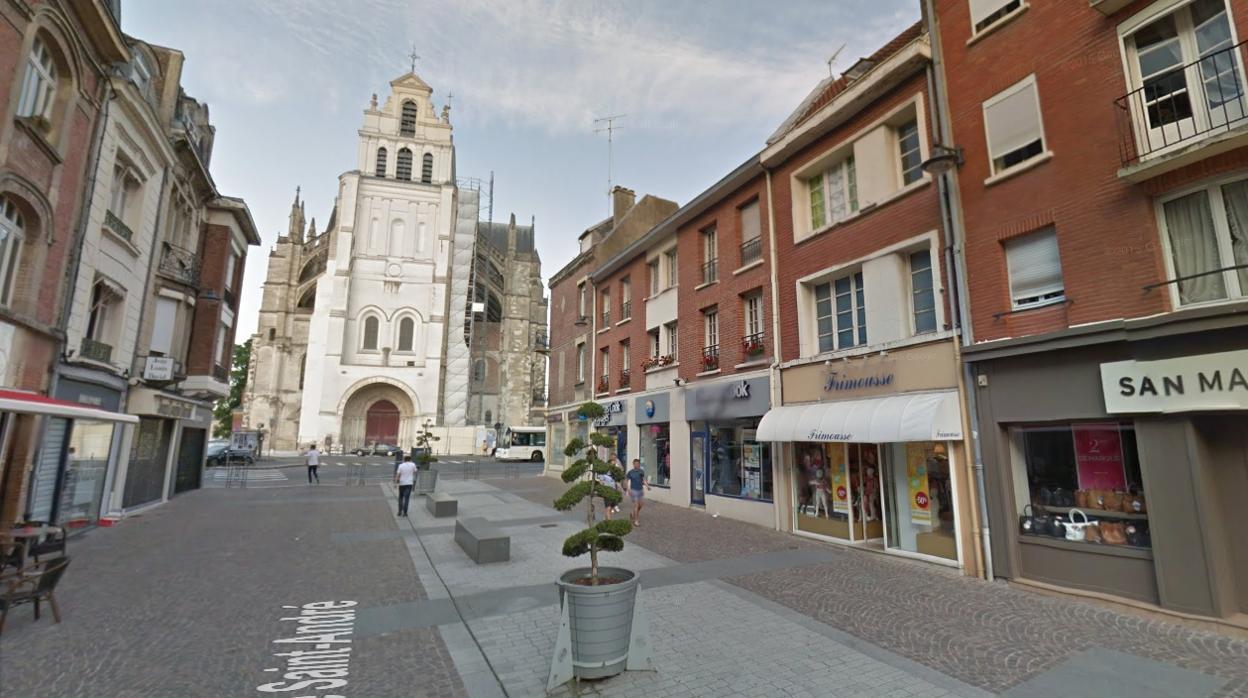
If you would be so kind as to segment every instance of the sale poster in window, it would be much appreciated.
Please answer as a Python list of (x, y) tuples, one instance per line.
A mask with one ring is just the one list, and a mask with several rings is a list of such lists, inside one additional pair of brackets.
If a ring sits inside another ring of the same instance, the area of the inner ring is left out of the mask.
[(918, 525), (931, 526), (931, 505), (928, 476), (927, 453), (923, 444), (909, 443), (906, 446), (907, 472), (911, 522)]
[(828, 450), (828, 460), (830, 469), (833, 505), (833, 512), (847, 515), (850, 511), (848, 465), (845, 444), (831, 444)]
[(1120, 434), (1116, 425), (1092, 424), (1073, 424), (1072, 428), (1076, 459), (1079, 489), (1126, 490), (1126, 483), (1124, 461)]

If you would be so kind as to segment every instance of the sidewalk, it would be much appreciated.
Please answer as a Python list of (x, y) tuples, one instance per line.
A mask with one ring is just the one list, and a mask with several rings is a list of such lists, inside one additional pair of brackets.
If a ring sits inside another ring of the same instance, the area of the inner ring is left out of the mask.
[[(438, 489), (458, 497), (460, 517), (487, 517), (511, 535), (511, 562), (473, 565), (453, 541), (454, 521), (429, 517), (417, 496), (407, 520), (396, 518), (390, 485), (201, 490), (112, 528), (95, 530), (70, 542), (71, 567), (58, 593), (65, 622), (32, 621), (28, 606), (12, 612), (0, 643), (0, 696), (84, 695), (167, 696), (270, 695), (256, 688), (283, 679), (282, 639), (295, 633), (287, 617), (312, 603), (355, 601), (343, 641), (350, 654), (348, 686), (277, 695), (410, 696), (543, 696), (559, 616), (553, 580), (560, 572), (583, 563), (560, 555), (561, 541), (583, 523), (549, 506), (564, 485), (551, 477), (492, 480), (444, 479)], [(647, 503), (642, 526), (627, 538), (625, 550), (603, 560), (639, 571), (657, 669), (562, 688), (556, 695), (645, 696), (1011, 696), (1248, 696), (1248, 643), (1111, 611), (1103, 607), (960, 577), (945, 568), (812, 541), (682, 508)]]

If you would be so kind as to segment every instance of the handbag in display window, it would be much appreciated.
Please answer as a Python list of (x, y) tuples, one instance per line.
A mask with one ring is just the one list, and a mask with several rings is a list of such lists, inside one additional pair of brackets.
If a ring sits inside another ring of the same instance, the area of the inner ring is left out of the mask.
[(1132, 487), (1130, 491), (1125, 495), (1122, 504), (1122, 511), (1126, 513), (1143, 514), (1147, 513), (1147, 508), (1145, 499), (1143, 493), (1139, 492), (1137, 488)]
[(1046, 531), (1049, 536), (1056, 538), (1065, 538), (1067, 521), (1061, 515), (1054, 515), (1049, 520)]
[(1029, 504), (1024, 506), (1023, 511), (1019, 518), (1019, 528), (1021, 534), (1028, 535), (1042, 535), (1046, 533), (1047, 519), (1044, 515), (1036, 514), (1033, 505)]
[(1102, 521), (1100, 526), (1102, 538), (1104, 543), (1112, 545), (1127, 545), (1127, 540), (1125, 526), (1123, 522)]
[(1073, 493), (1059, 487), (1054, 489), (1052, 493), (1053, 501), (1053, 506), (1061, 508), (1069, 508), (1075, 506), (1075, 499)]
[(1105, 491), (1097, 489), (1090, 489), (1088, 495), (1088, 508), (1100, 510), (1105, 510)]
[(1100, 521), (1093, 520), (1085, 529), (1085, 542), (1100, 544), (1104, 542), (1101, 534)]
[[(1087, 528), (1097, 525), (1090, 521), (1086, 514), (1082, 511), (1076, 508), (1072, 508), (1069, 513), (1069, 519), (1065, 524), (1064, 537), (1070, 541), (1082, 542), (1087, 540)], [(1082, 522), (1076, 519), (1076, 515), (1082, 518)]]
[(1088, 490), (1078, 489), (1074, 492), (1075, 506), (1081, 509), (1088, 508), (1094, 508), (1089, 505), (1090, 500), (1090, 493)]
[(1145, 548), (1151, 548), (1151, 536), (1147, 527), (1141, 524), (1139, 525), (1132, 523), (1125, 526), (1126, 544), (1131, 546)]
[(1126, 496), (1125, 492), (1115, 490), (1113, 491), (1106, 491), (1104, 495), (1104, 504), (1101, 508), (1108, 511), (1124, 511), (1123, 507)]

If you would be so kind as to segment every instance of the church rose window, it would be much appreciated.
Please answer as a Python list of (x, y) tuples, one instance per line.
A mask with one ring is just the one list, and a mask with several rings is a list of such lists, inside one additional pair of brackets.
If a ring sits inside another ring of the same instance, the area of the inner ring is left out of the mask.
[(387, 157), (387, 150), (383, 147), (378, 149), (376, 159), (375, 177), (385, 177), (386, 173)]
[(412, 174), (412, 154), (410, 150), (406, 148), (401, 148), (398, 153), (396, 169), (396, 177), (401, 180), (411, 180)]

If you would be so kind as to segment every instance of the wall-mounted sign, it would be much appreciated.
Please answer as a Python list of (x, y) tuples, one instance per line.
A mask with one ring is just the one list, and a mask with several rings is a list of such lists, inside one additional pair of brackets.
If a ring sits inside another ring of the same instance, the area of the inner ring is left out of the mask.
[(669, 395), (666, 391), (636, 398), (634, 406), (636, 413), (637, 424), (649, 424), (666, 423), (670, 421)]
[(143, 377), (146, 380), (157, 381), (168, 381), (174, 378), (175, 364), (174, 359), (170, 357), (152, 356), (147, 356), (144, 364)]
[(603, 403), (604, 415), (594, 420), (594, 427), (617, 426), (623, 426), (627, 424), (627, 420), (625, 404), (624, 400), (616, 400)]
[(886, 355), (875, 354), (853, 357), (848, 360), (814, 361), (781, 370), (782, 392), (785, 404), (795, 404), (891, 395), (897, 393), (942, 390), (958, 387), (958, 364), (951, 341), (936, 341), (927, 344), (889, 350)]
[(743, 380), (736, 384), (735, 384), (732, 390), (732, 399), (750, 399), (750, 385), (748, 381)]
[(864, 375), (857, 372), (834, 369), (830, 370), (824, 382), (824, 391), (831, 392), (857, 391), (866, 388), (887, 387), (893, 384), (895, 374), (890, 370), (884, 373), (884, 370)]
[(1080, 489), (1126, 490), (1126, 483), (1124, 462), (1120, 433), (1116, 425), (1094, 424), (1072, 424), (1077, 471), (1077, 481)]
[(1248, 410), (1248, 350), (1233, 351), (1150, 361), (1125, 361), (1101, 364), (1102, 389), (1107, 413), (1179, 412), (1213, 410)]
[(184, 402), (157, 396), (155, 399), (157, 413), (164, 416), (181, 419), (195, 419), (195, 406)]
[(769, 379), (765, 377), (714, 383), (703, 386), (692, 387), (686, 394), (686, 418), (699, 420), (733, 418), (764, 415), (770, 407), (770, 392)]

